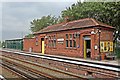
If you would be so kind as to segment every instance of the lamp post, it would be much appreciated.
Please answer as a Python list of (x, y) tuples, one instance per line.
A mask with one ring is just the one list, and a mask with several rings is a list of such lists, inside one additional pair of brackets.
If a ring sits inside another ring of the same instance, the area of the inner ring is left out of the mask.
[[(116, 36), (118, 33), (118, 31), (116, 31)], [(117, 42), (118, 38), (116, 40), (116, 44)], [(117, 43), (116, 45), (117, 48)]]
[[(117, 40), (118, 42), (118, 37), (116, 40), (116, 47), (115, 45), (116, 49), (115, 48), (116, 51), (115, 52), (117, 53), (118, 47), (117, 43), (118, 44)], [(118, 31), (116, 31), (116, 35), (118, 35)], [(119, 54), (117, 54), (117, 55), (118, 55)]]

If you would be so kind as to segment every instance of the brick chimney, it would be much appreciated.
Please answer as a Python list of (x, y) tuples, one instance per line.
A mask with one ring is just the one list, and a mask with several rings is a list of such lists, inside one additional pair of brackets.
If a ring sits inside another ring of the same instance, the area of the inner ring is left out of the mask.
[(64, 20), (65, 23), (69, 22), (69, 18), (70, 17), (66, 16), (65, 15)]

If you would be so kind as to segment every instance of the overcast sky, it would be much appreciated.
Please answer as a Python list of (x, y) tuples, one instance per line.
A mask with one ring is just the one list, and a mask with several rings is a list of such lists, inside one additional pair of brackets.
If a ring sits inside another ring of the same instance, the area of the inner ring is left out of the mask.
[(51, 2), (48, 1), (44, 2), (9, 2), (5, 1), (7, 2), (2, 2), (2, 6), (0, 2), (0, 16), (1, 14), (0, 21), (0, 30), (2, 30), (0, 34), (0, 36), (2, 32), (2, 38), (3, 40), (8, 39), (20, 38), (30, 33), (30, 21), (34, 20), (32, 19), (41, 18), (42, 16), (46, 16), (50, 14), (53, 15), (55, 15), (57, 18), (61, 13), (61, 11), (65, 10), (67, 6), (68, 7), (72, 5), (72, 4), (77, 2), (77, 0), (72, 0), (71, 2), (69, 1), (58, 2), (54, 2), (54, 0)]

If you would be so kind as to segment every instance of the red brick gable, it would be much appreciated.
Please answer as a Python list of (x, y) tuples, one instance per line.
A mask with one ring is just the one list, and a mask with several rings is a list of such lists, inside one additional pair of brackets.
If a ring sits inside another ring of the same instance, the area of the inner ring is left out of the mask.
[(83, 28), (94, 27), (99, 26), (109, 28), (114, 29), (114, 27), (108, 25), (101, 22), (94, 20), (96, 19), (90, 18), (87, 18), (83, 19), (72, 21), (66, 23), (62, 23), (49, 26), (39, 31), (34, 33), (35, 34), (43, 33), (50, 32), (59, 31), (73, 29)]

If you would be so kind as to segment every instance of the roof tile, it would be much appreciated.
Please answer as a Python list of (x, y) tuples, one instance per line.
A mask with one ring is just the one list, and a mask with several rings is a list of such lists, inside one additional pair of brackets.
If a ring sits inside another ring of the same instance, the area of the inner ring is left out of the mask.
[(62, 23), (49, 26), (39, 31), (34, 33), (35, 34), (43, 33), (50, 32), (58, 31), (72, 29), (81, 28), (85, 28), (93, 26), (93, 27), (96, 26), (100, 25), (100, 26), (114, 29), (114, 27), (108, 25), (101, 22), (94, 20), (96, 19), (90, 18), (86, 18), (84, 19), (83, 19), (72, 21), (66, 23)]

